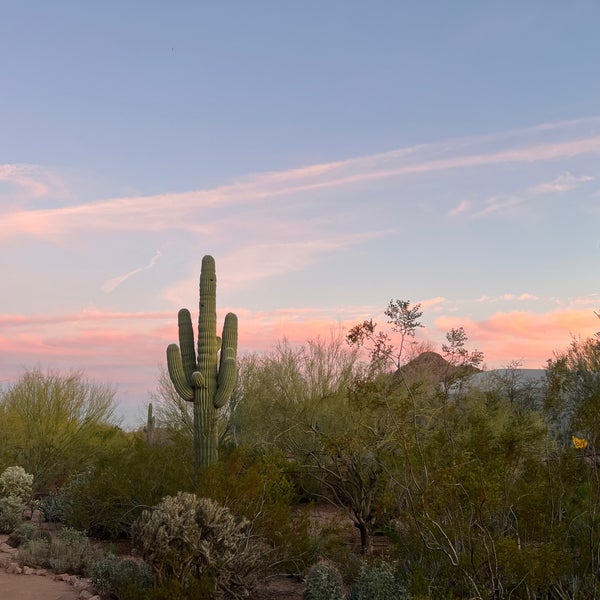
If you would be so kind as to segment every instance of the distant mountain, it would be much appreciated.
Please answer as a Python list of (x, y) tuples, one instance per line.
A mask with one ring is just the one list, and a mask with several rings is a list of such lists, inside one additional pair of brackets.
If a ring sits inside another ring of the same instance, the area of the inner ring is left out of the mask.
[(470, 366), (456, 366), (452, 365), (439, 354), (435, 352), (428, 351), (421, 354), (400, 368), (402, 375), (409, 386), (416, 383), (421, 383), (426, 385), (437, 384), (460, 377), (474, 375), (481, 372), (481, 370)]
[[(458, 367), (452, 365), (436, 352), (424, 352), (400, 368), (405, 380), (408, 385), (420, 383), (426, 386), (439, 384), (445, 381), (452, 381), (460, 377), (463, 381), (462, 387), (478, 388), (489, 391), (501, 389), (507, 394), (517, 396), (524, 394), (536, 397), (542, 397), (545, 389), (546, 373), (544, 369), (497, 369), (486, 371), (473, 367)], [(394, 375), (398, 378), (398, 372)]]

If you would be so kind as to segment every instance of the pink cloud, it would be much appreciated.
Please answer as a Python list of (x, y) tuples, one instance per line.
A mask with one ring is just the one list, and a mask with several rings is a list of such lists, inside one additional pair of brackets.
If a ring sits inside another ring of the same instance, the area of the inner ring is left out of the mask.
[(571, 335), (592, 336), (598, 328), (597, 320), (589, 310), (568, 309), (540, 314), (522, 311), (517, 311), (498, 313), (486, 319), (478, 321), (457, 317), (441, 316), (434, 321), (439, 333), (448, 331), (454, 327), (464, 327), (473, 345), (484, 352), (488, 366), (501, 366), (513, 359), (523, 359), (525, 367), (538, 368), (544, 364), (547, 359), (552, 357), (554, 351), (563, 349), (570, 343)]
[[(351, 185), (369, 181), (447, 170), (473, 168), (499, 164), (536, 162), (600, 153), (600, 136), (579, 137), (573, 128), (582, 126), (582, 122), (568, 122), (528, 129), (512, 133), (452, 140), (416, 146), (399, 150), (283, 171), (256, 174), (227, 185), (184, 192), (159, 194), (150, 196), (117, 198), (67, 207), (30, 211), (21, 210), (0, 215), (0, 236), (30, 235), (47, 239), (55, 239), (69, 233), (93, 230), (116, 230), (161, 231), (170, 229), (187, 230), (214, 236), (217, 232), (216, 224), (197, 218), (201, 208), (254, 203), (273, 198), (314, 190)], [(493, 198), (480, 214), (488, 214), (522, 202), (517, 197)], [(551, 130), (574, 139), (532, 143), (529, 138), (533, 135)], [(555, 188), (573, 185), (576, 178), (563, 176), (563, 180), (551, 183)], [(490, 149), (489, 144), (507, 143), (507, 139), (514, 147)], [(464, 200), (452, 213), (458, 214), (467, 210), (468, 206)]]

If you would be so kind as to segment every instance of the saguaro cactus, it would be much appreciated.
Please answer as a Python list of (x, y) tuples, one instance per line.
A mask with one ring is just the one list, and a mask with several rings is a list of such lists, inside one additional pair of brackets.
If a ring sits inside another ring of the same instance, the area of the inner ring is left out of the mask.
[(155, 424), (156, 420), (153, 414), (153, 406), (151, 402), (150, 402), (147, 409), (147, 421), (145, 429), (146, 437), (146, 442), (148, 446), (151, 446), (153, 442), (153, 436), (155, 428)]
[(206, 467), (217, 459), (218, 434), (216, 424), (219, 410), (229, 401), (235, 385), (237, 374), (236, 356), (237, 352), (237, 316), (231, 312), (226, 315), (221, 339), (216, 334), (216, 274), (214, 257), (208, 255), (203, 257), (200, 278), (200, 294), (197, 351), (194, 346), (194, 335), (190, 312), (186, 309), (181, 309), (178, 314), (179, 346), (172, 344), (167, 347), (167, 361), (170, 377), (178, 394), (185, 400), (194, 403), (194, 444), (195, 464), (198, 469)]

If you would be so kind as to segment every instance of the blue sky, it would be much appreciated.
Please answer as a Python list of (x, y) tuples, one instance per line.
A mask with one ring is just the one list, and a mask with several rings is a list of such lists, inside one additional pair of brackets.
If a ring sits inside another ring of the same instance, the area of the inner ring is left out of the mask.
[(23, 2), (4, 5), (0, 33), (3, 64), (0, 100), (0, 243), (3, 298), (0, 307), (0, 381), (13, 382), (25, 368), (81, 369), (92, 378), (115, 385), (120, 410), (130, 421), (148, 399), (169, 342), (176, 341), (176, 312), (181, 305), (197, 311), (197, 282), (202, 255), (215, 255), (219, 280), (218, 307), (240, 315), (240, 351), (265, 350), (285, 335), (297, 343), (372, 316), (378, 321), (390, 297), (422, 302), (426, 327), (421, 336), (439, 345), (449, 327), (463, 325), (491, 368), (515, 360), (537, 368), (573, 335), (588, 335), (597, 329), (600, 198), (600, 81), (598, 77), (600, 5), (596, 2), (405, 2), (188, 2)]

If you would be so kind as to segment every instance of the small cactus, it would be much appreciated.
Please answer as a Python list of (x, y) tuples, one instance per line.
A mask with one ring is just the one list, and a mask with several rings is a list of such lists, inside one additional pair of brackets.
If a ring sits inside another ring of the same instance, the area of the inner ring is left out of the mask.
[(149, 403), (147, 411), (147, 422), (145, 428), (146, 438), (146, 442), (148, 446), (152, 445), (155, 426), (155, 417), (153, 414), (153, 407), (152, 403)]

